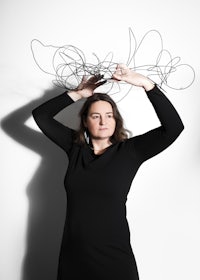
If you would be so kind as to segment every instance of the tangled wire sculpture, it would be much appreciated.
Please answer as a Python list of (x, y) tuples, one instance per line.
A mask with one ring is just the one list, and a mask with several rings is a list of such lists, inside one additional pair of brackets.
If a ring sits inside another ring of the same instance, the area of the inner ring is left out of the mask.
[[(112, 95), (120, 92), (125, 83), (121, 81), (113, 84), (112, 77), (118, 63), (114, 61), (114, 56), (112, 52), (108, 53), (102, 61), (97, 55), (98, 54), (93, 53), (96, 63), (88, 62), (84, 53), (82, 50), (72, 45), (66, 45), (59, 47), (51, 45), (45, 45), (40, 41), (34, 38), (31, 42), (31, 51), (36, 64), (42, 71), (54, 77), (53, 82), (55, 85), (67, 90), (75, 89), (80, 83), (83, 76), (89, 77), (95, 75), (103, 74), (103, 80), (107, 80), (105, 84), (101, 86), (103, 92)], [(181, 63), (181, 58), (178, 56), (172, 57), (171, 53), (166, 49), (164, 49), (162, 36), (158, 30), (149, 30), (138, 43), (134, 34), (131, 28), (129, 28), (129, 51), (127, 60), (125, 64), (131, 69), (147, 76), (160, 87), (164, 86), (176, 90), (182, 90), (191, 86), (195, 79), (195, 72), (192, 66)], [(151, 57), (151, 63), (141, 64), (137, 62), (139, 53), (143, 47), (147, 46), (146, 41), (152, 39), (156, 36), (153, 41), (155, 45), (153, 46), (148, 46), (149, 51), (152, 48), (158, 49), (156, 54)], [(42, 66), (41, 57), (37, 48), (43, 51), (44, 55), (48, 51), (51, 57), (48, 63), (46, 59)], [(118, 102), (125, 98), (133, 86), (130, 84), (127, 90), (127, 85), (123, 95)], [(47, 64), (49, 64), (51, 69), (47, 69)]]

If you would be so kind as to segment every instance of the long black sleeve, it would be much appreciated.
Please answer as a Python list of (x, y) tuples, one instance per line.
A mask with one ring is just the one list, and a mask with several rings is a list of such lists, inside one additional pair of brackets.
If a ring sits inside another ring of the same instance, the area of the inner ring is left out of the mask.
[(66, 92), (49, 100), (33, 110), (32, 113), (34, 119), (39, 127), (43, 133), (55, 143), (67, 152), (69, 151), (72, 145), (74, 131), (71, 129), (65, 126), (56, 120), (54, 118), (55, 115), (63, 109), (68, 106), (74, 102), (69, 96)]
[[(80, 280), (85, 279), (90, 280), (99, 279), (108, 280), (112, 279), (117, 280), (139, 280), (136, 262), (134, 256), (131, 246), (130, 233), (127, 217), (127, 211), (126, 207), (127, 197), (133, 180), (138, 169), (143, 161), (158, 153), (170, 145), (178, 136), (183, 129), (183, 125), (178, 114), (170, 102), (159, 89), (155, 87), (147, 95), (155, 110), (161, 123), (161, 126), (142, 135), (138, 136), (110, 145), (102, 155), (95, 155), (93, 150), (87, 145), (79, 146), (74, 144), (69, 154), (69, 164), (64, 181), (65, 187), (67, 194), (67, 211), (59, 260), (58, 279), (75, 279)], [(54, 120), (53, 117), (57, 112), (72, 102), (67, 95), (63, 95), (38, 108), (33, 114), (44, 132), (60, 145), (66, 149), (71, 145), (70, 139), (71, 131)]]
[[(159, 88), (156, 85), (152, 90), (146, 92), (147, 96), (152, 104), (161, 124), (162, 125), (141, 135), (139, 135), (129, 139), (128, 143), (127, 143), (132, 152), (134, 150), (142, 161), (144, 161), (154, 156), (162, 151), (172, 144), (182, 131), (184, 128), (183, 124), (176, 110), (172, 104), (169, 100)], [(73, 139), (73, 135), (74, 131), (54, 119), (54, 116), (60, 111), (74, 102), (69, 96), (66, 92), (60, 95), (49, 100), (33, 110), (32, 114), (37, 124), (44, 134), (68, 153), (72, 145)]]
[(185, 128), (180, 117), (173, 105), (160, 89), (156, 86), (151, 90), (146, 92), (147, 96), (152, 104), (161, 124), (162, 125), (141, 135), (136, 136), (130, 139), (130, 144), (134, 146), (134, 150), (136, 151), (142, 162), (156, 155), (165, 149), (173, 143), (182, 131)]

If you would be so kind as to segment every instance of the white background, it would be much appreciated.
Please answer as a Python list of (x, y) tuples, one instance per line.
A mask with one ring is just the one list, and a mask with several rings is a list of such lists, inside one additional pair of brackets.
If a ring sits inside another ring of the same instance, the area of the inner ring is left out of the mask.
[[(0, 50), (1, 60), (0, 64), (1, 90), (0, 94), (1, 116), (4, 120), (0, 133), (1, 149), (0, 216), (0, 280), (55, 280), (58, 256), (65, 215), (65, 196), (63, 181), (67, 163), (64, 153), (39, 132), (31, 119), (31, 110), (41, 102), (40, 98), (46, 92), (46, 98), (61, 93), (62, 89), (52, 90), (52, 78), (39, 70), (34, 62), (30, 49), (31, 40), (36, 38), (47, 44), (61, 45), (70, 44), (79, 47), (87, 53), (95, 52), (101, 57), (112, 51), (116, 54), (116, 59), (122, 62), (128, 51), (128, 28), (130, 26), (139, 40), (149, 29), (158, 29), (163, 36), (164, 45), (175, 56), (181, 56), (183, 62), (191, 64), (196, 71), (196, 79), (192, 86), (183, 91), (167, 90), (167, 95), (177, 109), (186, 128), (175, 143), (162, 153), (148, 161), (143, 165), (136, 176), (127, 200), (127, 212), (131, 233), (132, 246), (137, 262), (141, 280), (200, 280), (199, 266), (200, 252), (200, 177), (200, 128), (199, 65), (200, 57), (199, 53), (200, 45), (198, 28), (199, 24), (199, 4), (197, 0), (185, 1), (170, 1), (143, 0), (135, 2), (131, 0), (115, 1), (96, 1), (92, 0), (54, 1), (48, 0), (20, 1), (2, 0), (0, 6)], [(119, 105), (127, 126), (135, 135), (157, 126), (158, 121), (144, 93), (134, 89)]]

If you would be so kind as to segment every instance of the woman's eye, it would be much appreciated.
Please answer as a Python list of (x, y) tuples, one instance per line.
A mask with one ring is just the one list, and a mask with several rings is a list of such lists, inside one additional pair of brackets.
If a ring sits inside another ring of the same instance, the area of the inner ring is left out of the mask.
[(97, 115), (93, 115), (92, 118), (94, 119), (98, 119), (100, 117)]

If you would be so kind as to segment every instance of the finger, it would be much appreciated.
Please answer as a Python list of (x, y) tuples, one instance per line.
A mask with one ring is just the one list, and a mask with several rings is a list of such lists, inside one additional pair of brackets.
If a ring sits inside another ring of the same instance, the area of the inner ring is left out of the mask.
[(106, 83), (108, 81), (106, 80), (102, 81), (101, 81), (95, 84), (95, 88), (96, 88)]
[(112, 79), (115, 80), (121, 80), (122, 76), (119, 74), (115, 73), (112, 75)]
[(116, 67), (116, 70), (120, 69), (125, 68), (125, 64), (122, 63), (118, 63)]
[(85, 83), (87, 80), (87, 79), (86, 75), (83, 75), (81, 80), (81, 84)]
[(102, 79), (104, 76), (105, 75), (99, 74), (97, 75), (95, 75), (97, 81)]
[(114, 73), (115, 74), (120, 75), (124, 74), (121, 72), (124, 70), (122, 68), (118, 68)]
[(120, 80), (115, 78), (115, 77), (112, 76), (112, 78), (108, 79), (107, 82), (112, 82), (113, 83), (121, 81)]
[(121, 77), (123, 74), (122, 70), (123, 71), (121, 68), (117, 68), (115, 72), (113, 74), (114, 77), (121, 78)]
[(119, 66), (120, 69), (125, 69), (123, 70), (128, 69), (127, 65), (123, 63), (120, 63)]
[(87, 81), (87, 84), (95, 84), (97, 80), (96, 76), (94, 76), (90, 77)]
[(104, 75), (99, 75), (101, 74), (93, 76), (88, 80), (89, 85), (90, 84), (95, 84), (104, 77), (102, 76)]
[(87, 82), (87, 78), (84, 74), (78, 87), (79, 88), (81, 88), (83, 86), (85, 86), (83, 85)]
[(115, 69), (115, 71), (116, 71), (120, 69), (120, 65), (118, 63)]

